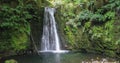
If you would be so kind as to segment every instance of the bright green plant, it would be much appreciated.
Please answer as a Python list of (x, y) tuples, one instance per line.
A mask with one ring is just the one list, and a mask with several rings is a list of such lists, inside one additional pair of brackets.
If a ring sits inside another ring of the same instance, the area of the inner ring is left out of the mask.
[(68, 26), (66, 26), (66, 28), (64, 30), (66, 34), (66, 36), (69, 38), (67, 38), (69, 46), (70, 46), (70, 49), (73, 49), (75, 44), (75, 38), (72, 32), (70, 27)]

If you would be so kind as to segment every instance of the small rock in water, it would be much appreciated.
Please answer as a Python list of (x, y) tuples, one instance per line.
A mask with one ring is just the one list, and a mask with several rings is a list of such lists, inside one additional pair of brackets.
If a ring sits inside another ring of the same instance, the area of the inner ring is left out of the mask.
[(91, 59), (91, 61), (82, 61), (82, 63), (119, 63), (119, 61), (111, 60), (113, 61), (108, 61), (108, 59), (104, 58), (102, 60), (96, 59), (98, 60)]
[(104, 58), (102, 60), (103, 62), (107, 62), (108, 60)]
[(85, 63), (83, 60), (82, 63)]

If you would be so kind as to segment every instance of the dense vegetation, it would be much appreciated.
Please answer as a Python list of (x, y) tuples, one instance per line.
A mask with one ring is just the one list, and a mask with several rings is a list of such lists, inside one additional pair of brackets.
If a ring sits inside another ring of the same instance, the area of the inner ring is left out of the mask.
[(28, 0), (25, 1), (21, 0), (1, 0), (0, 3), (0, 52), (1, 54), (5, 53), (4, 54), (12, 52), (10, 53), (15, 54), (17, 52), (18, 54), (21, 50), (22, 51), (29, 49), (31, 44), (30, 41), (30, 31), (31, 33), (30, 23), (33, 21), (38, 21), (36, 22), (40, 21), (40, 17), (42, 16), (39, 16), (40, 12), (39, 13), (39, 9), (36, 3), (34, 2), (36, 1)]
[(120, 41), (119, 37), (120, 33), (120, 20), (120, 1), (118, 0), (66, 0), (59, 2), (60, 1), (46, 0), (21, 0), (1, 0), (0, 3), (0, 54), (7, 53), (18, 53), (18, 52), (30, 49), (32, 44), (30, 40), (30, 37), (33, 30), (31, 26), (32, 25), (36, 22), (41, 24), (41, 28), (42, 28), (43, 14), (42, 8), (46, 6), (54, 7), (54, 5), (57, 9), (56, 15), (56, 19), (58, 23), (61, 36), (63, 36), (65, 41), (64, 44), (67, 49), (78, 51), (85, 52), (95, 53), (102, 54), (113, 57), (120, 57)]
[(89, 52), (102, 54), (107, 55), (113, 57), (117, 56), (120, 57), (119, 52), (120, 54), (120, 47), (119, 49), (120, 44), (119, 39), (119, 32), (118, 32), (120, 28), (118, 27), (119, 23), (120, 23), (118, 18), (119, 18), (120, 5), (120, 1), (118, 0), (98, 0), (100, 1), (92, 0), (88, 1), (84, 0), (80, 0), (74, 1), (69, 0), (64, 2), (66, 3), (60, 6), (61, 12), (63, 17), (61, 17), (62, 21), (67, 24), (62, 24), (60, 25), (64, 28), (63, 32), (65, 32), (65, 39), (68, 45), (68, 49), (77, 50), (85, 52)]

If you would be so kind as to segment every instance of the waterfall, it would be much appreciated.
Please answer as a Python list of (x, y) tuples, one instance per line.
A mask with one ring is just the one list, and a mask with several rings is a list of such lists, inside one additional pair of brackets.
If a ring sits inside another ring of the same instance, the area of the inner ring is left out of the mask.
[(60, 48), (60, 42), (57, 30), (55, 19), (54, 15), (55, 11), (55, 8), (53, 8), (45, 7), (44, 16), (43, 28), (43, 32), (41, 46), (41, 52), (63, 52)]
[(43, 31), (42, 42), (41, 46), (41, 50), (46, 51), (50, 50), (54, 50), (59, 51), (60, 49), (59, 39), (57, 31), (55, 19), (54, 15), (55, 9), (54, 8), (50, 8), (46, 7), (45, 9), (44, 16)]

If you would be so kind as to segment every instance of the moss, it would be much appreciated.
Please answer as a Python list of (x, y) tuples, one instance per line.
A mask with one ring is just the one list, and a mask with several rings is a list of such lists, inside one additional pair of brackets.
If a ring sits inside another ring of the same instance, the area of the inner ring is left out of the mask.
[(106, 50), (105, 49), (104, 54), (111, 57), (115, 57), (116, 55), (115, 51), (110, 50)]
[(18, 63), (16, 60), (12, 59), (8, 60), (6, 60), (5, 63)]
[(12, 35), (12, 40), (11, 44), (12, 44), (14, 50), (17, 51), (23, 50), (27, 49), (28, 44), (29, 45), (28, 41), (28, 37), (27, 34), (23, 33), (14, 33), (16, 34)]

